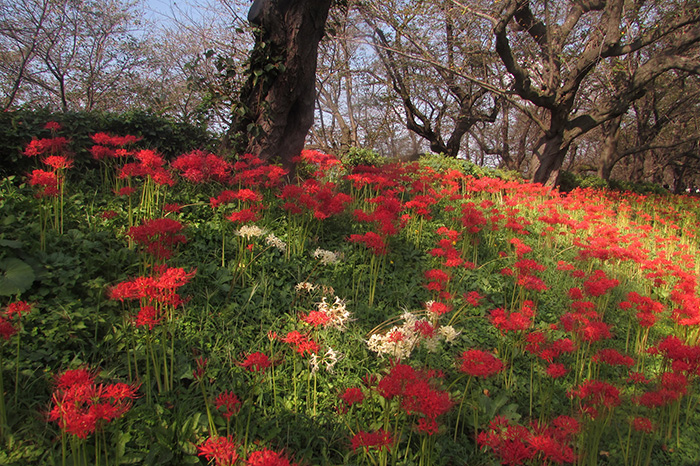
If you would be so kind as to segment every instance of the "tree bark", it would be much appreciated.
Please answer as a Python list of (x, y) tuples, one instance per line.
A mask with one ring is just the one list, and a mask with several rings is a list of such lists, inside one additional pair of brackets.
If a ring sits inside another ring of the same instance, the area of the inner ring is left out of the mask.
[(598, 164), (598, 176), (602, 179), (608, 181), (611, 175), (612, 169), (619, 159), (618, 156), (618, 145), (619, 133), (622, 117), (618, 116), (603, 125), (603, 144)]
[(293, 158), (299, 155), (304, 146), (305, 140), (314, 118), (315, 84), (318, 45), (324, 34), (325, 25), (332, 0), (263, 0), (255, 3), (248, 18), (258, 26), (255, 32), (255, 44), (249, 59), (248, 79), (242, 90), (240, 98), (241, 106), (234, 109), (233, 121), (229, 134), (235, 149), (256, 155), (265, 160), (279, 161), (293, 176), (294, 170)]

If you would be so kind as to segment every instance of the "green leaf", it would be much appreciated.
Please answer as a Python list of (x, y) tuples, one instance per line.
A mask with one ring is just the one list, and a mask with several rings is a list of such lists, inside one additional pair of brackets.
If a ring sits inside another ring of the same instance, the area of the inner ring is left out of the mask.
[(35, 279), (35, 275), (33, 270), (28, 264), (21, 260), (16, 258), (9, 258), (0, 262), (0, 271), (2, 274), (0, 277), (0, 296), (10, 296), (19, 294), (27, 290), (31, 286)]

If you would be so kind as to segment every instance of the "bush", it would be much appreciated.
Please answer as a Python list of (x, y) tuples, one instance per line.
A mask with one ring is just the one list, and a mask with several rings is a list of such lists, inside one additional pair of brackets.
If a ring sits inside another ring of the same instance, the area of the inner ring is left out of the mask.
[(87, 152), (93, 143), (89, 136), (98, 132), (105, 132), (117, 135), (135, 135), (143, 138), (140, 147), (157, 149), (168, 158), (196, 149), (211, 148), (217, 140), (204, 128), (185, 123), (179, 123), (169, 119), (140, 111), (127, 112), (122, 114), (97, 112), (80, 112), (58, 113), (40, 109), (41, 110), (20, 110), (0, 113), (0, 176), (28, 172), (32, 166), (31, 160), (21, 155), (25, 147), (33, 138), (50, 137), (50, 131), (43, 129), (44, 125), (51, 120), (62, 125), (61, 135), (69, 135), (73, 150), (76, 154), (76, 166), (82, 169), (85, 161), (91, 162)]
[(559, 190), (562, 192), (569, 192), (577, 188), (585, 188), (608, 189), (616, 191), (628, 191), (640, 194), (668, 194), (667, 190), (655, 183), (643, 182), (634, 182), (622, 180), (609, 180), (607, 181), (596, 176), (578, 174), (566, 171), (560, 173), (560, 183)]

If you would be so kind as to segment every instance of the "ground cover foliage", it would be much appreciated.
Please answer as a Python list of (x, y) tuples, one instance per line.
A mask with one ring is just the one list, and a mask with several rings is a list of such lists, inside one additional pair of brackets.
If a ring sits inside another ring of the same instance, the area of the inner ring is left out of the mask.
[[(310, 465), (697, 464), (700, 460), (697, 380), (700, 370), (697, 245), (698, 199), (578, 188), (564, 195), (538, 185), (486, 175), (476, 168), (433, 155), (412, 163), (363, 164), (360, 156), (347, 163), (325, 154), (306, 150), (298, 162), (299, 182), (285, 185), (283, 170), (246, 155), (231, 161), (197, 150), (166, 161), (156, 150), (139, 148), (140, 139), (124, 134), (94, 134), (90, 145), (76, 147), (58, 124), (49, 124), (23, 151), (35, 168), (3, 179), (0, 198), (1, 337), (0, 460), (1, 464), (306, 464)], [(80, 157), (101, 164), (94, 172), (74, 170)]]

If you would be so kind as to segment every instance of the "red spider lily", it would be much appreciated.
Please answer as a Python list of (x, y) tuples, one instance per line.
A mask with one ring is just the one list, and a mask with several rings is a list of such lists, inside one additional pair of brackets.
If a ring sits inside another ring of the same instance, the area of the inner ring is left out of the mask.
[(428, 283), (424, 285), (427, 289), (432, 291), (441, 292), (445, 290), (447, 285), (451, 278), (449, 274), (443, 270), (439, 269), (432, 269), (424, 272), (424, 276)]
[(234, 415), (240, 411), (241, 405), (241, 401), (234, 393), (229, 391), (219, 394), (215, 400), (215, 405), (217, 409), (222, 410), (223, 408), (223, 416), (228, 420)]
[(40, 197), (51, 197), (59, 195), (58, 186), (59, 181), (58, 176), (55, 171), (47, 171), (35, 168), (29, 176), (29, 184), (33, 186), (43, 187), (42, 191), (36, 195)]
[(227, 437), (211, 437), (206, 440), (200, 445), (197, 446), (198, 454), (200, 456), (204, 456), (209, 462), (214, 461), (215, 466), (232, 466), (238, 461), (239, 457), (237, 450), (237, 446), (232, 435)]
[(187, 273), (183, 268), (173, 268), (165, 266), (160, 268), (156, 268), (154, 275), (149, 277), (140, 277), (120, 283), (112, 287), (109, 291), (110, 299), (117, 299), (121, 301), (130, 300), (141, 299), (166, 305), (178, 306), (182, 303), (182, 299), (175, 291), (179, 288), (188, 283), (196, 273), (196, 269)]
[(139, 327), (144, 326), (151, 330), (163, 320), (164, 316), (160, 311), (153, 306), (143, 305), (140, 309), (138, 313), (134, 319), (134, 326)]
[(439, 316), (447, 313), (453, 310), (451, 306), (441, 302), (433, 301), (426, 304), (426, 308), (428, 312), (436, 316)]
[(533, 424), (529, 428), (517, 424), (513, 424), (501, 416), (497, 416), (489, 425), (487, 430), (478, 434), (477, 443), (483, 448), (489, 448), (503, 465), (518, 465), (530, 460), (538, 460), (538, 464), (559, 464), (575, 462), (577, 458), (571, 445), (578, 430), (578, 424), (574, 419), (562, 416), (553, 420), (550, 425), (541, 425)]
[(52, 396), (52, 402), (53, 406), (48, 415), (48, 420), (57, 422), (60, 428), (66, 432), (79, 438), (84, 439), (103, 425), (121, 416), (130, 409), (132, 400), (136, 397), (137, 386), (122, 383), (110, 384), (97, 384), (95, 373), (85, 368), (66, 371), (56, 378), (56, 388)]
[(423, 431), (431, 435), (437, 432), (436, 418), (446, 413), (452, 408), (453, 404), (447, 391), (443, 391), (433, 387), (428, 379), (413, 380), (405, 385), (401, 398), (401, 405), (408, 415), (417, 414), (422, 415), (423, 422), (419, 424), (419, 430)]
[(168, 259), (173, 255), (173, 250), (177, 245), (187, 243), (186, 237), (180, 233), (183, 227), (181, 223), (173, 219), (167, 218), (160, 218), (158, 219), (148, 219), (144, 220), (142, 225), (131, 227), (127, 234), (139, 245), (145, 248), (145, 251), (160, 260)]
[(475, 204), (471, 202), (467, 202), (461, 206), (462, 215), (460, 220), (463, 227), (469, 234), (476, 234), (487, 224), (487, 220), (482, 211), (477, 208)]
[(431, 324), (427, 321), (423, 319), (417, 321), (414, 325), (414, 331), (420, 334), (425, 338), (432, 338), (435, 336), (436, 328)]
[(596, 297), (604, 295), (611, 289), (619, 285), (619, 280), (608, 278), (604, 271), (600, 270), (595, 270), (583, 284), (584, 290), (589, 296)]
[(26, 147), (23, 153), (25, 156), (32, 157), (47, 154), (57, 154), (63, 151), (69, 143), (68, 139), (64, 137), (52, 137), (54, 138), (33, 139)]
[(547, 375), (554, 379), (559, 378), (565, 376), (568, 372), (564, 364), (558, 363), (551, 363), (546, 369)]
[(480, 304), (480, 302), (484, 297), (480, 295), (477, 291), (471, 291), (471, 292), (464, 294), (464, 298), (471, 306), (478, 307)]
[(532, 320), (534, 316), (535, 312), (533, 308), (534, 304), (532, 301), (526, 300), (523, 303), (520, 311), (508, 313), (503, 309), (499, 308), (491, 311), (490, 314), (489, 319), (494, 326), (503, 334), (510, 332), (514, 332), (523, 331), (529, 328), (532, 324)]
[(115, 194), (118, 196), (130, 196), (136, 192), (136, 188), (130, 187), (131, 186), (127, 186), (120, 188)]
[(438, 200), (436, 197), (435, 193), (429, 195), (417, 195), (403, 205), (405, 209), (412, 209), (415, 213), (415, 214), (423, 217), (427, 220), (432, 220), (432, 211), (431, 206), (437, 204)]
[(4, 317), (0, 317), (0, 337), (7, 341), (11, 339), (15, 334), (19, 332), (19, 328), (18, 328), (8, 319)]
[(165, 168), (165, 160), (161, 155), (152, 150), (139, 150), (134, 155), (138, 162), (125, 164), (121, 169), (118, 175), (118, 179), (124, 179), (132, 177), (149, 177), (155, 183), (159, 185), (165, 185), (174, 186), (176, 182)]
[(559, 356), (564, 353), (572, 353), (576, 351), (576, 345), (568, 338), (563, 338), (555, 340), (551, 342), (547, 340), (545, 334), (539, 331), (535, 331), (528, 334), (525, 338), (526, 343), (524, 350), (537, 356), (541, 359), (551, 364)]
[(334, 167), (342, 164), (341, 161), (334, 156), (314, 150), (303, 149), (300, 155), (291, 160), (296, 163), (305, 162), (318, 168), (312, 175), (315, 178), (320, 179)]
[(634, 417), (631, 422), (632, 428), (636, 431), (645, 433), (649, 434), (653, 432), (654, 428), (651, 420), (645, 417)]
[(252, 372), (259, 372), (263, 371), (269, 367), (272, 363), (268, 356), (263, 353), (259, 352), (255, 352), (250, 354), (246, 357), (246, 359), (239, 365)]
[(246, 463), (249, 466), (293, 466), (283, 454), (267, 449), (251, 452)]
[(70, 159), (64, 156), (56, 155), (51, 155), (42, 159), (43, 163), (57, 170), (62, 169), (67, 169), (73, 167), (73, 160)]
[(43, 129), (49, 130), (53, 132), (58, 131), (62, 129), (62, 126), (57, 122), (53, 121), (49, 121), (44, 125)]
[(500, 372), (504, 369), (504, 365), (502, 361), (493, 355), (489, 353), (480, 350), (472, 349), (462, 353), (461, 358), (460, 356), (461, 364), (459, 370), (471, 376), (487, 378)]
[(280, 167), (268, 164), (258, 157), (251, 154), (244, 154), (239, 157), (238, 161), (234, 163), (233, 168), (235, 172), (233, 183), (238, 183), (249, 188), (258, 187), (272, 188), (280, 185), (287, 173), (287, 171)]
[(396, 364), (390, 371), (377, 385), (377, 390), (381, 396), (388, 400), (398, 397), (400, 405), (409, 415), (415, 414), (422, 416), (419, 420), (418, 429), (431, 435), (437, 431), (436, 418), (449, 411), (453, 405), (448, 392), (440, 390), (434, 386), (434, 377), (442, 375), (432, 370), (419, 371), (405, 364)]
[(438, 248), (434, 248), (429, 252), (432, 256), (445, 258), (442, 265), (449, 268), (452, 267), (456, 267), (462, 265), (468, 268), (473, 268), (474, 264), (467, 262), (460, 256), (460, 252), (456, 249), (451, 239), (446, 238), (438, 241)]
[(12, 319), (15, 315), (19, 318), (28, 313), (32, 310), (32, 306), (25, 301), (18, 301), (9, 304), (6, 309), (5, 314), (6, 317)]
[(620, 353), (616, 350), (611, 348), (605, 348), (600, 350), (592, 357), (592, 361), (597, 363), (600, 362), (613, 366), (624, 366), (630, 368), (634, 366), (635, 362), (633, 358), (629, 356), (624, 355)]
[(349, 406), (356, 404), (361, 404), (365, 397), (361, 389), (356, 387), (350, 387), (345, 390), (339, 397)]
[(91, 136), (91, 139), (96, 143), (104, 146), (121, 147), (132, 144), (141, 140), (143, 138), (130, 135), (122, 136), (113, 136), (103, 132), (98, 132)]
[(213, 181), (223, 183), (229, 182), (231, 177), (230, 172), (232, 167), (230, 163), (213, 154), (198, 150), (192, 152), (180, 155), (170, 166), (179, 171), (182, 177), (193, 183), (203, 183)]
[(522, 258), (522, 256), (532, 251), (531, 247), (527, 245), (518, 238), (513, 238), (509, 241), (515, 248), (516, 255), (518, 258)]
[(359, 431), (352, 437), (351, 442), (353, 452), (362, 447), (367, 451), (371, 448), (380, 450), (384, 449), (388, 452), (393, 444), (393, 435), (384, 429), (380, 429), (374, 432)]
[(571, 398), (576, 398), (580, 399), (580, 403), (581, 411), (587, 414), (594, 419), (598, 417), (600, 408), (611, 410), (621, 403), (620, 392), (618, 388), (604, 381), (598, 380), (587, 380), (578, 386), (570, 390), (567, 395)]
[(323, 311), (317, 311), (313, 310), (315, 311), (311, 311), (306, 315), (301, 315), (300, 320), (311, 325), (315, 327), (323, 327), (327, 325), (331, 320), (331, 316), (327, 312)]
[(347, 240), (354, 243), (363, 243), (373, 254), (377, 256), (386, 255), (387, 251), (387, 247), (385, 242), (383, 238), (375, 232), (370, 231), (362, 235), (356, 234), (351, 234)]
[(647, 328), (652, 327), (658, 319), (658, 315), (664, 312), (665, 308), (663, 304), (648, 297), (640, 295), (634, 291), (627, 294), (627, 300), (619, 303), (619, 307), (624, 310), (633, 309), (637, 310), (636, 317), (640, 326)]
[(196, 359), (196, 366), (193, 372), (193, 377), (197, 380), (201, 380), (205, 373), (210, 359), (201, 356)]
[(254, 222), (260, 219), (259, 208), (253, 207), (246, 208), (236, 211), (232, 212), (227, 218), (230, 222), (241, 224), (247, 223)]
[(383, 194), (367, 200), (368, 203), (377, 205), (370, 213), (357, 209), (352, 213), (359, 222), (372, 223), (378, 225), (380, 233), (384, 236), (391, 236), (398, 233), (398, 229), (402, 226), (400, 222), (400, 215), (403, 209), (401, 201), (397, 198), (395, 193), (389, 192)]
[(168, 203), (163, 206), (163, 211), (167, 213), (177, 213), (181, 212), (182, 206), (182, 205), (175, 203)]
[(117, 217), (119, 215), (116, 211), (112, 210), (105, 210), (99, 214), (100, 218), (104, 219), (105, 220), (110, 220)]

